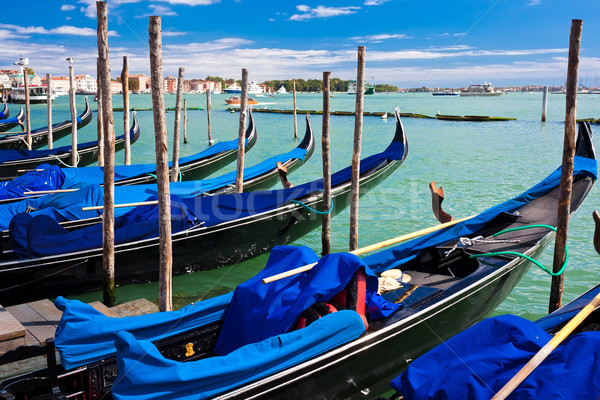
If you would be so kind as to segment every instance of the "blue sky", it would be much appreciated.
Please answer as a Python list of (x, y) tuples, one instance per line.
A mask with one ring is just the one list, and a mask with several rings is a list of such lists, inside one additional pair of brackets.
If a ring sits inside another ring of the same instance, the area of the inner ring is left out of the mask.
[[(366, 77), (376, 83), (390, 83), (401, 87), (440, 86), (458, 87), (490, 80), (497, 86), (532, 84), (562, 85), (565, 79), (570, 25), (573, 18), (584, 19), (579, 78), (581, 83), (594, 86), (600, 81), (600, 0), (347, 0), (333, 1), (291, 0), (279, 1), (241, 0), (108, 0), (112, 76), (120, 74), (123, 55), (129, 56), (130, 73), (149, 73), (148, 38), (148, 15), (162, 15), (164, 73), (175, 76), (180, 65), (186, 68), (186, 78), (205, 78), (208, 74), (240, 79), (242, 67), (249, 69), (251, 80), (310, 78), (320, 79), (324, 70), (331, 70), (333, 77), (356, 78), (356, 47), (363, 44), (367, 48)], [(36, 72), (66, 75), (67, 68), (66, 57), (74, 57), (76, 72), (94, 74), (97, 54), (95, 0), (32, 0), (25, 5), (17, 1), (4, 1), (0, 21), (0, 68), (10, 68), (20, 54), (30, 59), (30, 65)]]

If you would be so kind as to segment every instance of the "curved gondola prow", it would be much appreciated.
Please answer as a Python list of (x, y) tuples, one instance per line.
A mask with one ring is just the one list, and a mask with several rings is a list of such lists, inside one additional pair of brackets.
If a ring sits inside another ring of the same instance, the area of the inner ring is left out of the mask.
[(85, 108), (84, 110), (77, 119), (77, 128), (79, 129), (85, 127), (92, 120), (93, 116), (93, 115), (87, 96), (85, 96), (84, 99), (85, 104)]
[(400, 116), (400, 112), (399, 108), (395, 108), (394, 113), (396, 124), (396, 129), (394, 137), (391, 143), (388, 147), (388, 151), (393, 147), (397, 146), (399, 144), (403, 144), (404, 148), (402, 159), (403, 162), (408, 154), (408, 148), (409, 150), (408, 142), (403, 126)]
[(2, 111), (0, 111), (0, 120), (9, 118), (10, 114), (10, 111), (8, 105), (6, 101), (4, 101), (4, 107)]
[(300, 143), (297, 147), (306, 150), (306, 155), (304, 160), (308, 160), (314, 152), (315, 146), (315, 140), (314, 135), (311, 124), (309, 114), (307, 113), (305, 118), (306, 120), (306, 128), (304, 137)]
[(248, 125), (246, 130), (245, 137), (247, 139), (247, 143), (245, 147), (246, 152), (252, 148), (255, 144), (257, 140), (257, 135), (255, 123), (252, 112), (252, 107), (247, 107)]
[(578, 127), (578, 135), (576, 145), (576, 156), (584, 157), (592, 159), (596, 159), (595, 152), (592, 140), (592, 133), (590, 123), (586, 121), (580, 121)]
[(130, 144), (132, 144), (136, 142), (139, 138), (141, 134), (141, 130), (136, 116), (136, 111), (132, 111), (132, 125), (130, 131)]

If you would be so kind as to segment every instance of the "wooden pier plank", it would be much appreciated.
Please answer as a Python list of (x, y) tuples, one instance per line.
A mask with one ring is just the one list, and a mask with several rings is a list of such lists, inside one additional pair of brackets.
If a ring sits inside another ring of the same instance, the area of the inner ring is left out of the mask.
[(11, 314), (5, 308), (0, 306), (0, 341), (19, 339), (23, 342), (26, 331), (24, 326)]

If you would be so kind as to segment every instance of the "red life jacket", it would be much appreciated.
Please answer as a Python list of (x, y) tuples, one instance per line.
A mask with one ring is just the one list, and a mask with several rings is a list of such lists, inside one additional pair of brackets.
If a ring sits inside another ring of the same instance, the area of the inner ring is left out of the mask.
[(366, 316), (366, 275), (362, 266), (356, 272), (354, 277), (343, 290), (338, 293), (327, 302), (319, 302), (306, 309), (301, 314), (295, 329), (300, 329), (305, 327), (325, 315), (344, 309), (356, 311), (362, 319), (366, 329), (368, 329), (368, 324)]

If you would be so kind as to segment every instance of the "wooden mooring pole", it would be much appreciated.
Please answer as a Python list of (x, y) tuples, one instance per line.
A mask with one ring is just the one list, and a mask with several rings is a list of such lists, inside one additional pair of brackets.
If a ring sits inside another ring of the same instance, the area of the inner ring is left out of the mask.
[(112, 111), (112, 98), (110, 88), (110, 70), (109, 57), (108, 34), (107, 3), (103, 1), (97, 1), (97, 31), (99, 76), (102, 89), (102, 106), (104, 157), (104, 194), (103, 225), (103, 303), (109, 307), (115, 304), (114, 261), (114, 154), (115, 150), (114, 135), (114, 123)]
[(53, 149), (53, 140), (52, 117), (52, 83), (51, 74), (47, 73), (46, 77), (47, 83), (47, 130), (48, 128), (47, 137), (47, 143), (48, 149)]
[(296, 95), (296, 80), (294, 77), (293, 82), (293, 112), (294, 132), (294, 139), (297, 139), (298, 135), (297, 134), (297, 114)]
[(207, 120), (208, 138), (208, 142), (209, 146), (212, 145), (213, 141), (211, 135), (211, 93), (209, 89), (208, 88), (206, 93), (207, 97)]
[(124, 165), (131, 165), (131, 145), (129, 131), (129, 101), (128, 68), (128, 57), (123, 55), (123, 66), (121, 75), (123, 98), (123, 111), (124, 137), (125, 138), (124, 143), (125, 144), (124, 151)]
[(75, 94), (74, 69), (73, 62), (73, 58), (68, 58), (69, 66), (69, 82), (70, 86), (69, 93), (70, 107), (72, 126), (71, 130), (72, 142), (71, 162), (73, 167), (76, 167), (78, 163), (78, 153), (77, 146), (78, 142), (77, 133), (77, 116)]
[(548, 86), (545, 86), (543, 92), (543, 99), (542, 110), (541, 121), (544, 122), (546, 121), (547, 108), (548, 92)]
[(26, 69), (24, 67), (23, 72), (24, 83), (25, 99), (25, 111), (26, 133), (26, 140), (27, 147), (30, 151), (32, 144), (31, 133), (31, 127), (30, 106), (30, 102), (28, 77)]
[(98, 152), (98, 166), (104, 166), (104, 145), (103, 112), (103, 97), (101, 81), (100, 76), (101, 69), (100, 62), (100, 58), (97, 58), (97, 119), (97, 130)]
[(248, 86), (248, 70), (245, 68), (242, 69), (242, 77), (241, 100), (240, 109), (239, 130), (238, 147), (235, 189), (236, 193), (243, 193), (243, 177), (245, 145), (245, 133), (247, 100), (248, 96), (247, 92)]
[(171, 173), (171, 182), (177, 182), (179, 179), (179, 144), (180, 138), (182, 97), (183, 93), (184, 73), (184, 68), (180, 67), (178, 72), (178, 76), (176, 97), (176, 101), (174, 121), (173, 150), (173, 159)]
[(188, 143), (187, 138), (187, 121), (188, 123), (187, 116), (187, 99), (184, 99), (183, 102), (183, 136), (184, 144), (186, 144)]
[(170, 196), (168, 173), (168, 164), (167, 139), (163, 87), (162, 46), (161, 23), (161, 17), (155, 16), (149, 16), (149, 25), (150, 64), (151, 74), (152, 98), (155, 134), (156, 164), (156, 170), (158, 190), (160, 254), (159, 259), (159, 310), (164, 311), (172, 311), (172, 250), (171, 227)]
[[(331, 179), (329, 123), (330, 121), (330, 71), (325, 71), (323, 74), (323, 104), (322, 127), (322, 151), (323, 173), (323, 211), (328, 211), (331, 206)], [(322, 255), (327, 255), (331, 252), (330, 243), (331, 219), (331, 214), (327, 213), (323, 215), (322, 228)]]
[[(574, 19), (571, 26), (567, 74), (566, 99), (565, 130), (558, 209), (558, 217), (557, 232), (555, 242), (553, 265), (553, 272), (559, 272), (565, 260), (566, 245), (567, 241), (573, 178), (574, 160), (576, 145), (576, 103), (578, 80), (578, 71), (582, 26), (582, 20)], [(549, 313), (561, 307), (564, 277), (564, 273), (559, 276), (553, 276), (549, 304)]]
[(355, 119), (354, 142), (352, 161), (351, 194), (350, 213), (350, 225), (349, 250), (352, 251), (358, 248), (358, 228), (359, 206), (359, 188), (360, 160), (362, 136), (364, 100), (365, 72), (364, 74), (365, 63), (365, 46), (358, 46), (358, 53), (357, 76), (356, 96)]

